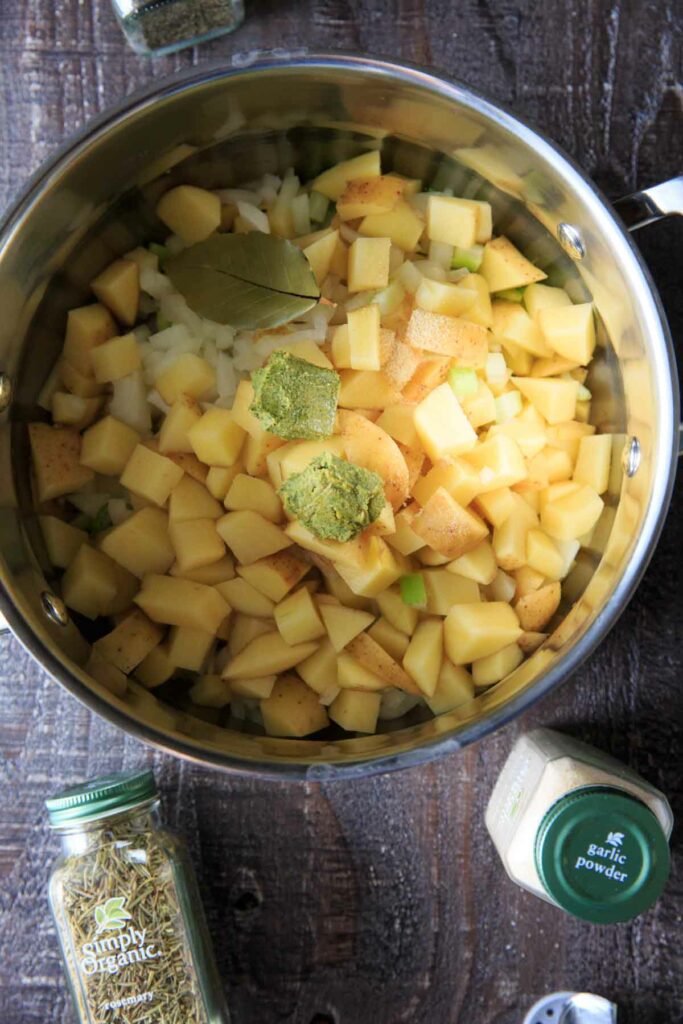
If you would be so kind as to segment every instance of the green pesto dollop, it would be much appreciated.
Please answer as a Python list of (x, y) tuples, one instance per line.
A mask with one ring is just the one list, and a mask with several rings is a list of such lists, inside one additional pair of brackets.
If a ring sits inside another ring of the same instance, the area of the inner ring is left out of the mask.
[(335, 371), (319, 367), (282, 350), (272, 353), (265, 366), (252, 374), (254, 397), (250, 409), (268, 431), (284, 439), (316, 439), (329, 437), (333, 431), (341, 379)]
[(321, 540), (349, 541), (378, 518), (385, 504), (384, 484), (379, 475), (330, 453), (323, 453), (312, 460), (304, 470), (291, 476), (278, 490), (288, 515), (299, 520)]

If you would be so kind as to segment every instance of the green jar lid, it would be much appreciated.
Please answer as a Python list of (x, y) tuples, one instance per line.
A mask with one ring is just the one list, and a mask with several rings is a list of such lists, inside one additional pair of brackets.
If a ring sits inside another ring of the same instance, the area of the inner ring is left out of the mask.
[(578, 917), (600, 925), (630, 920), (648, 908), (657, 900), (668, 878), (670, 861), (667, 839), (656, 817), (644, 803), (619, 789), (610, 787), (586, 787), (558, 800), (548, 811), (537, 832), (535, 847), (536, 868), (545, 890), (556, 904)]
[(153, 773), (147, 769), (141, 771), (116, 773), (86, 782), (80, 785), (64, 790), (45, 801), (51, 826), (58, 827), (96, 819), (156, 798), (158, 793)]

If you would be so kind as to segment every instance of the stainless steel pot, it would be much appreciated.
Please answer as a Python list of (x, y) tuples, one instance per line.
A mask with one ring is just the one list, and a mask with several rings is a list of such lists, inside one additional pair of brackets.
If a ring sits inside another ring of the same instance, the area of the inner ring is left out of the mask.
[[(92, 709), (133, 734), (172, 752), (224, 768), (275, 777), (350, 775), (419, 763), (472, 742), (517, 714), (573, 672), (614, 623), (638, 583), (657, 540), (669, 500), (678, 445), (678, 399), (672, 345), (653, 284), (619, 217), (572, 161), (545, 138), (497, 106), (463, 86), (415, 68), (362, 57), (288, 55), (227, 67), (197, 69), (128, 99), (83, 130), (38, 172), (7, 216), (0, 237), (0, 454), (0, 555), (1, 605), (15, 634), (53, 677)], [(37, 396), (61, 347), (66, 309), (88, 300), (88, 281), (112, 258), (146, 239), (164, 237), (153, 210), (161, 192), (182, 181), (216, 188), (295, 165), (304, 178), (366, 147), (381, 147), (385, 164), (428, 185), (491, 200), (499, 227), (578, 300), (591, 296), (599, 315), (599, 350), (589, 378), (595, 423), (616, 435), (608, 504), (588, 549), (583, 550), (566, 585), (566, 601), (551, 639), (513, 674), (465, 708), (434, 719), (407, 716), (378, 736), (322, 742), (273, 740), (238, 721), (223, 729), (165, 705), (134, 683), (125, 698), (116, 698), (83, 671), (89, 648), (62, 606), (32, 509), (25, 423), (35, 415)], [(631, 226), (683, 210), (683, 177), (627, 199), (620, 209)]]

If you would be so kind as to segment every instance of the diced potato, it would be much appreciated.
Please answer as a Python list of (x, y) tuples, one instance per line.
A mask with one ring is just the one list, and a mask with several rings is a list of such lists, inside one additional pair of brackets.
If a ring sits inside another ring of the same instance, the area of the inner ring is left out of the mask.
[(174, 559), (174, 550), (168, 534), (168, 518), (165, 512), (155, 507), (146, 507), (136, 512), (123, 522), (106, 533), (100, 541), (100, 549), (107, 555), (129, 572), (141, 578), (151, 574), (163, 574), (168, 570)]
[(201, 707), (222, 708), (228, 705), (231, 701), (231, 685), (219, 676), (214, 674), (201, 675), (193, 684), (189, 691), (190, 700)]
[(509, 487), (503, 487), (478, 495), (475, 504), (476, 509), (494, 528), (502, 526), (515, 512), (518, 506), (515, 495)]
[(199, 399), (211, 393), (215, 388), (216, 379), (215, 372), (207, 361), (193, 353), (189, 352), (180, 355), (173, 364), (155, 378), (155, 386), (166, 403), (172, 406), (178, 399), (183, 394), (192, 398)]
[(271, 736), (292, 737), (303, 737), (317, 732), (327, 727), (329, 723), (327, 711), (320, 703), (318, 695), (297, 677), (288, 676), (277, 680), (269, 697), (260, 701), (260, 708), (266, 733)]
[(483, 327), (490, 327), (492, 323), (492, 310), (490, 293), (486, 280), (479, 274), (469, 274), (458, 281), (458, 286), (462, 289), (471, 290), (474, 294), (474, 301), (463, 314), (465, 318)]
[(85, 375), (78, 369), (63, 358), (59, 363), (58, 376), (62, 384), (68, 392), (82, 398), (91, 398), (101, 396), (105, 386), (95, 381), (94, 377)]
[(487, 424), (494, 423), (497, 414), (495, 397), (491, 389), (486, 383), (481, 381), (476, 394), (464, 396), (461, 400), (461, 406), (471, 426), (476, 429)]
[(421, 360), (415, 372), (403, 390), (403, 397), (406, 402), (416, 405), (428, 396), (432, 391), (446, 380), (451, 361), (450, 357), (430, 354)]
[(480, 484), (480, 494), (512, 486), (524, 480), (527, 475), (525, 460), (517, 443), (511, 438), (504, 435), (497, 434), (480, 443), (471, 451), (465, 454), (465, 460), (479, 470)]
[[(271, 462), (279, 462), (280, 467), (281, 483), (291, 476), (304, 470), (314, 458), (323, 453), (330, 453), (339, 457), (344, 457), (344, 442), (340, 436), (335, 435), (323, 440), (295, 442), (282, 448), (280, 455), (275, 457)], [(274, 486), (278, 487), (282, 484), (274, 482)]]
[(417, 405), (414, 415), (414, 423), (422, 445), (433, 462), (469, 451), (475, 447), (477, 436), (467, 419), (457, 399), (449, 385), (445, 383), (435, 388), (426, 398)]
[(283, 517), (282, 505), (279, 497), (271, 484), (266, 481), (253, 478), (245, 474), (238, 474), (234, 479), (225, 497), (225, 508), (232, 511), (249, 510), (256, 512), (273, 523), (279, 523)]
[(433, 695), (427, 697), (426, 702), (433, 714), (442, 714), (467, 703), (474, 698), (474, 685), (471, 675), (461, 666), (452, 664), (448, 659), (444, 657), (436, 686)]
[(348, 460), (378, 474), (383, 479), (385, 494), (388, 502), (396, 509), (403, 505), (409, 495), (409, 477), (408, 468), (404, 457), (394, 440), (379, 426), (370, 422), (362, 415), (353, 411), (339, 410), (339, 420), (344, 452)]
[(312, 655), (317, 648), (317, 644), (313, 642), (291, 645), (287, 644), (278, 632), (272, 632), (258, 637), (247, 644), (228, 664), (222, 674), (229, 679), (260, 677), (286, 671)]
[(191, 446), (200, 460), (210, 466), (229, 467), (237, 461), (245, 439), (245, 432), (235, 421), (230, 411), (225, 409), (211, 408), (189, 429), (188, 434)]
[(335, 652), (339, 652), (374, 621), (374, 616), (367, 612), (334, 604), (320, 604), (319, 611)]
[(53, 427), (43, 423), (29, 423), (28, 428), (37, 492), (37, 497), (39, 504), (78, 490), (93, 479), (93, 471), (80, 464), (81, 436), (73, 427)]
[(425, 541), (412, 530), (412, 523), (417, 510), (410, 506), (401, 510), (395, 517), (394, 523), (395, 527), (394, 532), (387, 537), (387, 542), (400, 553), (404, 555), (411, 555), (425, 546)]
[(381, 172), (379, 151), (372, 150), (358, 156), (339, 163), (323, 172), (315, 178), (311, 184), (311, 188), (332, 200), (338, 200), (345, 190), (349, 182), (355, 179), (365, 179), (380, 176)]
[(476, 547), (488, 536), (488, 528), (474, 513), (458, 504), (444, 488), (439, 488), (429, 499), (425, 505), (414, 518), (412, 528), (429, 546), (450, 560), (457, 558)]
[(565, 289), (534, 283), (525, 287), (523, 299), (524, 306), (531, 317), (537, 319), (541, 310), (548, 308), (554, 308), (571, 305), (571, 301)]
[(93, 649), (84, 667), (85, 671), (95, 680), (116, 696), (123, 697), (128, 689), (128, 680), (125, 674), (105, 660)]
[(62, 595), (66, 606), (90, 619), (116, 614), (128, 608), (135, 594), (138, 584), (137, 580), (100, 551), (84, 544), (79, 549), (66, 570), (62, 580)]
[(404, 571), (404, 566), (400, 555), (394, 554), (382, 537), (371, 535), (362, 538), (360, 551), (362, 555), (360, 564), (354, 565), (337, 561), (335, 566), (339, 574), (353, 592), (365, 597), (376, 597), (383, 590), (395, 582)]
[(382, 364), (380, 340), (380, 314), (379, 307), (375, 302), (368, 305), (349, 311), (347, 315), (349, 360), (349, 364), (352, 369), (371, 371), (379, 371)]
[(526, 555), (526, 562), (529, 567), (550, 580), (559, 580), (563, 577), (564, 565), (564, 559), (555, 542), (541, 530), (533, 529), (527, 534)]
[(479, 223), (479, 210), (476, 204), (469, 200), (435, 194), (431, 194), (428, 199), (427, 210), (427, 230), (430, 240), (464, 248), (470, 248), (475, 244)]
[(325, 561), (320, 561), (319, 567), (330, 595), (347, 607), (369, 611), (373, 609), (373, 602), (368, 598), (355, 594), (341, 577), (333, 566)]
[(158, 436), (159, 450), (162, 454), (168, 452), (193, 452), (188, 432), (201, 418), (202, 412), (196, 401), (187, 395), (181, 394), (175, 401), (164, 419)]
[[(228, 684), (233, 695), (254, 699), (266, 699), (271, 695), (277, 679), (276, 675), (272, 674), (264, 677), (249, 679), (234, 679)], [(222, 681), (227, 684), (227, 679)]]
[(524, 631), (518, 640), (518, 644), (524, 654), (528, 656), (538, 649), (544, 642), (547, 638), (547, 634), (542, 632)]
[(162, 643), (152, 649), (136, 668), (134, 673), (137, 680), (149, 689), (156, 688), (170, 679), (174, 672), (175, 666), (169, 658), (167, 645)]
[(275, 607), (274, 612), (275, 621), (279, 631), (283, 638), (288, 644), (293, 645), (317, 639), (325, 634), (325, 626), (320, 616), (316, 605), (307, 589), (303, 587), (289, 595)]
[(316, 651), (306, 659), (298, 663), (296, 667), (297, 672), (310, 688), (320, 695), (327, 693), (337, 687), (337, 655), (332, 645), (328, 639), (324, 639), (319, 644)]
[(215, 520), (210, 518), (175, 521), (171, 520), (168, 528), (169, 536), (175, 552), (177, 566), (182, 573), (205, 566), (217, 561), (225, 556), (225, 545), (216, 528)]
[(331, 540), (322, 540), (318, 538), (299, 521), (295, 520), (288, 524), (284, 531), (290, 541), (311, 552), (333, 562), (337, 567), (343, 563), (357, 570), (361, 569), (365, 566), (367, 545), (361, 536), (344, 543)]
[(286, 444), (283, 440), (265, 430), (257, 437), (249, 433), (246, 437), (243, 451), (244, 465), (246, 472), (253, 476), (265, 476), (267, 471), (267, 460), (269, 455)]
[(273, 632), (273, 623), (264, 617), (252, 617), (240, 613), (231, 617), (231, 626), (227, 646), (228, 653), (233, 657), (246, 647), (254, 638)]
[[(404, 388), (411, 381), (424, 358), (424, 352), (401, 342), (395, 342), (391, 351), (383, 367), (383, 373), (385, 380), (389, 380), (396, 389)], [(409, 404), (397, 389), (396, 396), (396, 401), (404, 405)], [(391, 403), (383, 405), (383, 409), (390, 405), (395, 408)]]
[(176, 487), (183, 477), (183, 470), (167, 457), (151, 450), (144, 445), (138, 444), (133, 451), (121, 475), (121, 484), (134, 493), (159, 506), (163, 506), (168, 499), (172, 490)]
[(233, 609), (241, 614), (259, 618), (272, 618), (275, 605), (273, 601), (254, 587), (251, 583), (240, 577), (217, 584), (218, 591)]
[(466, 462), (459, 460), (446, 459), (436, 462), (426, 475), (421, 477), (413, 487), (413, 495), (419, 504), (424, 506), (432, 495), (440, 488), (444, 488), (459, 504), (464, 506), (469, 505), (481, 489), (479, 475), (475, 469)]
[(464, 665), (496, 653), (508, 645), (516, 642), (522, 631), (517, 615), (507, 603), (496, 601), (458, 605), (454, 606), (445, 620), (444, 629), (444, 639), (446, 654), (455, 665)]
[(516, 602), (514, 609), (519, 619), (520, 624), (525, 631), (540, 632), (556, 612), (561, 598), (561, 587), (559, 582), (552, 582), (534, 591), (528, 593)]
[(88, 538), (86, 531), (77, 528), (52, 515), (39, 516), (39, 521), (49, 560), (52, 565), (58, 568), (67, 568), (77, 553), (82, 544), (87, 542)]
[(348, 732), (375, 733), (380, 707), (380, 693), (360, 692), (347, 689), (342, 689), (328, 709), (330, 718)]
[[(93, 376), (91, 356), (93, 349), (117, 334), (117, 325), (104, 305), (97, 303), (70, 310), (67, 315), (67, 325), (62, 355), (65, 362), (73, 367), (77, 373), (87, 378)], [(73, 390), (63, 375), (62, 380), (69, 390)], [(74, 393), (80, 394), (80, 390)]]
[(128, 675), (163, 639), (163, 629), (148, 619), (141, 611), (134, 609), (110, 632), (95, 642), (93, 649), (105, 660)]
[(261, 593), (265, 595), (273, 602), (281, 602), (286, 595), (309, 571), (310, 565), (286, 551), (282, 551), (273, 555), (263, 558), (248, 565), (238, 567), (239, 575), (246, 580)]
[(91, 359), (95, 380), (99, 383), (115, 382), (139, 369), (141, 365), (140, 349), (135, 335), (131, 333), (123, 336), (114, 337), (93, 349), (91, 353)]
[(428, 312), (419, 308), (413, 310), (406, 330), (406, 342), (414, 348), (447, 356), (457, 359), (460, 366), (480, 367), (484, 365), (488, 351), (488, 338), (486, 329), (463, 318), (451, 315), (446, 316), (436, 312)]
[(368, 635), (377, 643), (397, 662), (401, 662), (409, 644), (410, 637), (393, 626), (386, 617), (381, 616), (368, 631)]
[(355, 661), (387, 684), (410, 693), (418, 693), (419, 691), (408, 672), (396, 661), (391, 657), (385, 649), (368, 634), (364, 632), (356, 636), (346, 647), (346, 653)]
[(339, 218), (343, 221), (353, 220), (371, 214), (377, 214), (391, 211), (404, 194), (403, 185), (399, 180), (389, 175), (382, 175), (366, 178), (356, 178), (348, 183), (343, 193), (338, 199), (336, 208)]
[(612, 449), (613, 437), (609, 434), (599, 434), (601, 435), (585, 436), (580, 440), (578, 454), (573, 473), (573, 480), (591, 487), (598, 495), (602, 495), (608, 489), (612, 456)]
[(558, 540), (573, 540), (586, 534), (594, 527), (601, 515), (605, 503), (589, 485), (579, 485), (577, 489), (554, 499), (548, 500), (543, 504), (540, 517), (543, 529), (552, 537)]
[(491, 583), (495, 577), (497, 570), (497, 566), (493, 549), (489, 541), (485, 540), (475, 548), (447, 564), (447, 570), (465, 578), (473, 580), (478, 584), (487, 585)]
[(511, 341), (533, 355), (541, 358), (551, 356), (553, 351), (546, 343), (543, 335), (537, 323), (519, 303), (497, 300), (492, 303), (493, 322), (492, 331), (497, 340), (501, 341), (506, 340)]
[[(573, 361), (557, 356), (553, 356), (548, 358), (534, 360), (530, 371), (531, 376), (540, 378), (549, 377), (560, 376), (576, 369), (578, 364)], [(527, 372), (526, 370), (520, 372)]]
[(90, 283), (91, 288), (98, 300), (111, 310), (115, 317), (126, 326), (133, 326), (137, 320), (140, 291), (139, 280), (139, 268), (137, 263), (125, 258), (114, 261)]
[(427, 570), (422, 573), (427, 593), (427, 601), (426, 612), (431, 615), (447, 615), (452, 605), (476, 602), (481, 599), (478, 584), (472, 580), (448, 571), (444, 568)]
[[(348, 257), (348, 288), (350, 293), (385, 288), (389, 282), (389, 258), (391, 246), (391, 238), (366, 238), (356, 238), (350, 247)], [(376, 367), (357, 367), (363, 369), (372, 369)]]
[(472, 664), (472, 677), (476, 690), (486, 688), (503, 679), (523, 661), (524, 655), (517, 643), (513, 643), (492, 654), (475, 660)]
[(576, 408), (577, 382), (552, 378), (512, 377), (511, 381), (534, 406), (549, 424), (557, 424), (573, 419)]
[(342, 370), (339, 375), (341, 382), (338, 404), (340, 408), (357, 409), (363, 409), (367, 408), (380, 409), (401, 402), (402, 398), (401, 393), (384, 372), (378, 371)]
[(407, 252), (412, 252), (416, 249), (424, 228), (424, 222), (407, 202), (400, 200), (391, 211), (377, 214), (366, 215), (361, 222), (358, 229), (360, 235), (368, 237), (387, 237), (399, 248)]
[[(490, 429), (490, 436), (501, 434), (511, 438), (518, 445), (523, 457), (531, 459), (546, 447), (546, 433), (544, 425), (532, 423), (522, 412), (521, 416), (502, 424), (494, 424)], [(534, 410), (534, 414), (541, 420), (540, 416), (532, 405), (527, 408)]]
[(290, 545), (293, 541), (283, 530), (254, 511), (244, 510), (229, 512), (218, 521), (217, 526), (218, 532), (240, 563), (247, 564), (277, 553)]
[(560, 356), (573, 361), (585, 367), (592, 358), (596, 341), (592, 302), (583, 304), (548, 307), (539, 311), (538, 322), (546, 344)]
[(486, 281), (491, 292), (496, 292), (513, 288), (522, 287), (545, 279), (547, 275), (536, 267), (503, 235), (485, 244), (480, 273)]
[(167, 647), (169, 661), (176, 667), (192, 671), (201, 672), (204, 668), (215, 643), (215, 633), (204, 629), (174, 626), (169, 632)]
[(501, 526), (494, 529), (492, 544), (497, 563), (506, 573), (519, 568), (526, 563), (527, 553), (527, 537), (529, 530), (528, 522), (521, 519), (513, 513)]
[(518, 599), (526, 594), (539, 589), (545, 581), (545, 576), (527, 564), (512, 572), (516, 586), (514, 597)]
[(317, 285), (321, 285), (330, 272), (331, 266), (340, 238), (338, 230), (334, 230), (327, 233), (304, 248), (303, 252), (307, 259), (316, 279)]
[(181, 185), (171, 189), (163, 195), (156, 207), (156, 214), (170, 230), (181, 237), (184, 243), (189, 246), (204, 240), (220, 227), (221, 221), (221, 204), (218, 196), (207, 190), (190, 185)]
[(215, 587), (205, 585), (179, 578), (152, 574), (143, 577), (142, 588), (135, 598), (135, 602), (155, 621), (167, 624), (199, 629), (215, 634), (230, 611), (230, 607)]
[(376, 421), (376, 425), (386, 432), (393, 439), (410, 447), (419, 444), (418, 436), (414, 424), (414, 406), (407, 404), (389, 406), (384, 409)]
[(425, 619), (419, 623), (412, 636), (408, 647), (403, 659), (403, 666), (423, 693), (430, 698), (435, 693), (441, 669), (443, 657), (444, 623), (439, 619)]
[(82, 437), (80, 458), (81, 464), (98, 473), (108, 476), (116, 476), (122, 473), (140, 439), (140, 435), (130, 426), (111, 416), (105, 416), (85, 432)]
[(51, 408), (53, 423), (74, 427), (80, 431), (90, 425), (94, 420), (102, 405), (100, 397), (87, 398), (66, 392), (56, 391), (52, 397)]
[(207, 519), (218, 519), (223, 513), (223, 509), (219, 502), (211, 496), (207, 488), (189, 476), (185, 475), (170, 493), (169, 502), (169, 518), (171, 522), (182, 522), (190, 520)]
[(444, 567), (448, 564), (449, 560), (446, 556), (440, 554), (427, 546), (423, 546), (415, 555), (422, 565), (432, 567)]
[(423, 277), (415, 294), (415, 304), (420, 309), (431, 313), (454, 317), (460, 316), (474, 304), (476, 296), (472, 290), (463, 288), (454, 283), (436, 281), (430, 278)]
[(422, 472), (425, 462), (425, 455), (423, 449), (419, 445), (413, 448), (407, 446), (397, 442), (400, 449), (405, 459), (409, 475), (409, 489), (412, 490), (416, 484)]
[(232, 467), (211, 467), (208, 472), (205, 483), (207, 488), (213, 497), (220, 501), (224, 501), (226, 495), (234, 479), (244, 468), (239, 460)]
[(333, 369), (333, 364), (327, 357), (320, 346), (312, 340), (297, 341), (282, 346), (282, 351), (287, 351), (301, 359), (319, 367), (327, 369)]
[(189, 453), (169, 452), (165, 456), (177, 466), (185, 473), (200, 483), (205, 485), (208, 472), (207, 466), (200, 462), (194, 454)]
[(337, 684), (339, 688), (365, 692), (368, 691), (373, 692), (385, 689), (389, 686), (386, 680), (375, 674), (366, 666), (359, 663), (348, 652), (344, 651), (337, 656)]
[(230, 555), (225, 555), (216, 561), (201, 567), (182, 571), (178, 564), (174, 562), (169, 571), (171, 575), (209, 585), (217, 585), (233, 579), (235, 575), (234, 562)]
[(415, 630), (418, 620), (418, 612), (416, 608), (408, 605), (403, 601), (398, 588), (391, 587), (377, 595), (376, 599), (380, 612), (394, 628), (410, 636)]

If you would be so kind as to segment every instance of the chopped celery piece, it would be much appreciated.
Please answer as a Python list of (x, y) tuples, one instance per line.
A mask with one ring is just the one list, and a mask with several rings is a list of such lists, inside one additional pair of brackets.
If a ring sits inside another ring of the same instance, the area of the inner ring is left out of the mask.
[(479, 383), (475, 369), (454, 367), (449, 370), (448, 379), (451, 388), (457, 398), (465, 397), (476, 393), (479, 387)]
[(522, 303), (524, 292), (524, 287), (515, 288), (505, 289), (495, 293), (495, 298), (517, 303)]
[(398, 308), (402, 302), (405, 296), (405, 291), (403, 286), (398, 279), (394, 279), (389, 285), (375, 294), (372, 301), (378, 305), (380, 309), (380, 317), (388, 316)]
[(422, 574), (417, 573), (402, 576), (399, 581), (401, 597), (405, 604), (414, 607), (426, 607), (427, 601), (426, 587)]
[(462, 268), (466, 269), (472, 273), (476, 273), (479, 269), (483, 258), (484, 248), (482, 245), (475, 245), (468, 248), (455, 246), (453, 253), (451, 264), (451, 269), (458, 269)]
[(329, 204), (329, 199), (321, 193), (312, 190), (309, 195), (309, 213), (311, 221), (318, 223), (322, 223), (327, 215)]
[(148, 248), (151, 253), (157, 256), (160, 270), (162, 270), (164, 264), (170, 253), (170, 251), (167, 246), (152, 242), (149, 244)]
[(505, 423), (514, 418), (522, 412), (522, 397), (519, 391), (513, 392), (507, 392), (495, 398), (496, 423), (500, 424)]

